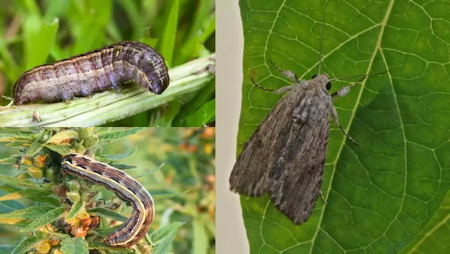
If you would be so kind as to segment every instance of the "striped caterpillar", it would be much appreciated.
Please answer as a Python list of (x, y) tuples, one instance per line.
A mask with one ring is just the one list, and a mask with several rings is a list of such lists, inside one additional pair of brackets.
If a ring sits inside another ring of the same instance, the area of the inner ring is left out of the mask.
[(63, 172), (73, 175), (104, 186), (113, 191), (123, 200), (129, 202), (133, 207), (133, 211), (129, 219), (125, 222), (115, 231), (107, 237), (106, 242), (109, 245), (119, 247), (129, 247), (135, 244), (145, 236), (153, 220), (154, 214), (154, 203), (151, 196), (141, 184), (124, 172), (106, 164), (99, 162), (78, 154), (70, 154), (63, 157), (62, 168)]
[(54, 102), (65, 101), (77, 97), (83, 97), (112, 88), (117, 89), (121, 83), (131, 80), (153, 93), (160, 94), (166, 89), (169, 84), (169, 79), (167, 67), (162, 56), (153, 49), (145, 44), (138, 42), (125, 41), (117, 43), (100, 49), (76, 56), (47, 65), (38, 66), (24, 73), (16, 82), (14, 86), (14, 103), (18, 105), (41, 101), (44, 102)]

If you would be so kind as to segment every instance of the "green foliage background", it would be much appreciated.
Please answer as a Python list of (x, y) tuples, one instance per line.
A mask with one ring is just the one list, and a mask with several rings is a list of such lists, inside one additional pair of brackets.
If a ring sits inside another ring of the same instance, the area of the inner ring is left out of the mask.
[[(273, 207), (267, 196), (260, 198), (241, 198), (246, 229), (252, 253), (399, 253), (445, 253), (450, 249), (449, 240), (448, 192), (450, 184), (450, 85), (450, 34), (448, 28), (450, 21), (450, 3), (446, 1), (410, 1), (388, 0), (374, 1), (340, 0), (319, 1), (313, 0), (296, 1), (292, 0), (276, 1), (240, 0), (245, 40), (243, 97), (238, 144), (244, 144), (281, 96), (271, 94), (255, 87), (250, 81), (251, 76), (264, 87), (277, 88), (291, 84), (270, 65), (270, 60), (283, 69), (293, 70), (304, 81), (318, 72), (319, 54), (323, 55), (322, 72), (328, 73), (331, 78), (388, 71), (383, 75), (371, 76), (353, 88), (349, 95), (334, 102), (343, 127), (359, 144), (350, 143), (334, 125), (330, 133), (322, 192), (326, 202), (319, 199), (311, 218), (303, 225), (295, 226)], [(334, 91), (346, 84), (353, 84), (351, 79), (346, 82), (334, 82)], [(320, 45), (323, 27), (323, 48), (321, 52)]]
[[(141, 41), (156, 48), (165, 58), (169, 68), (206, 55), (215, 51), (214, 41), (215, 27), (214, 0), (112, 0), (93, 1), (85, 0), (4, 0), (0, 9), (0, 94), (11, 96), (12, 85), (24, 71), (38, 65), (49, 63), (99, 48), (118, 41), (131, 40)], [(215, 112), (214, 105), (214, 81), (212, 81), (196, 93), (189, 95), (150, 112), (145, 112), (109, 125), (116, 126), (200, 126), (214, 121)]]
[[(62, 183), (70, 189), (78, 181), (84, 186), (89, 186), (86, 182), (71, 176), (62, 177), (59, 166), (53, 163), (60, 155), (76, 151), (80, 153), (87, 149), (95, 154), (96, 159), (123, 169), (147, 188), (155, 201), (155, 219), (150, 228), (148, 235), (154, 245), (152, 253), (196, 253), (200, 254), (213, 253), (214, 247), (214, 211), (215, 207), (214, 150), (214, 128), (89, 128), (51, 129), (7, 128), (0, 131), (0, 253), (24, 253), (55, 237), (63, 241), (53, 247), (53, 251), (60, 248), (65, 254), (74, 253), (84, 253), (87, 248), (101, 250), (105, 253), (115, 253), (113, 249), (102, 246), (92, 238), (92, 231), (86, 241), (80, 238), (73, 238), (61, 231), (45, 233), (41, 231), (43, 226), (56, 220), (64, 211), (76, 214), (79, 203), (67, 204), (55, 193), (55, 187)], [(129, 215), (130, 207), (123, 204), (118, 210), (106, 210), (102, 208), (95, 208), (88, 211), (90, 215), (96, 215), (106, 219), (122, 220)], [(106, 204), (117, 201), (112, 193), (104, 188), (94, 184), (88, 189), (97, 193), (96, 197), (105, 200)], [(102, 224), (94, 230), (99, 234), (108, 234), (111, 226)], [(40, 155), (50, 155), (44, 164), (38, 163)], [(140, 248), (136, 253), (149, 253)], [(19, 197), (7, 196), (19, 193)], [(120, 253), (128, 252), (125, 248)], [(71, 215), (64, 214), (66, 219)], [(76, 252), (68, 251), (75, 248)], [(74, 195), (66, 194), (70, 198)]]

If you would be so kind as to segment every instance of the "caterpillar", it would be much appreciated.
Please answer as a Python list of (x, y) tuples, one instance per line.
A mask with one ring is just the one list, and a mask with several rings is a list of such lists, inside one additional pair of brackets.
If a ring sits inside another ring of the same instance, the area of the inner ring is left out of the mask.
[(14, 104), (19, 105), (35, 102), (54, 102), (65, 101), (77, 97), (85, 97), (111, 88), (118, 89), (120, 84), (129, 81), (133, 81), (153, 93), (160, 94), (169, 86), (169, 79), (168, 70), (163, 57), (152, 48), (143, 43), (130, 41), (121, 42), (93, 51), (56, 62), (52, 64), (39, 66), (25, 72), (16, 82), (13, 89), (14, 99)]
[(62, 164), (62, 169), (65, 173), (79, 177), (106, 187), (116, 193), (119, 198), (130, 203), (133, 207), (133, 211), (129, 219), (125, 222), (115, 231), (107, 237), (106, 244), (117, 247), (130, 247), (136, 243), (145, 236), (153, 220), (154, 214), (154, 203), (152, 197), (148, 192), (141, 184), (124, 172), (107, 164), (99, 162), (79, 154), (69, 154), (63, 157)]

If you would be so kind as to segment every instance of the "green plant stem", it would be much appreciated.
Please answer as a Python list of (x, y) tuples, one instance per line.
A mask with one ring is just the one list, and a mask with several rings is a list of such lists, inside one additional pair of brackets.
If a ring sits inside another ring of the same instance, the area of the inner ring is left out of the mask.
[[(5, 127), (57, 126), (62, 127), (70, 126), (75, 127), (95, 126), (122, 119), (156, 107), (160, 105), (174, 100), (188, 93), (199, 90), (213, 77), (209, 67), (215, 64), (215, 55), (213, 54), (206, 57), (194, 60), (183, 65), (174, 68), (169, 71), (171, 82), (168, 88), (160, 95), (156, 95), (134, 85), (119, 92), (108, 91), (96, 94), (90, 97), (80, 98), (74, 99), (67, 102), (44, 104), (33, 104), (18, 106), (0, 107), (0, 126)], [(33, 115), (38, 116), (41, 121), (33, 120)]]

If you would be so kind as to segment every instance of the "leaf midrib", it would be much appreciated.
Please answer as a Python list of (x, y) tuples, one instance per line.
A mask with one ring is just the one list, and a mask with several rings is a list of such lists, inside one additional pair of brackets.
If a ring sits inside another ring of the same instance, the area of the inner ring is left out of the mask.
[[(375, 58), (377, 53), (381, 48), (381, 44), (385, 29), (392, 11), (393, 5), (394, 7), (395, 0), (391, 0), (386, 10), (386, 13), (380, 25), (381, 27), (374, 50), (367, 69), (366, 74), (367, 75), (371, 69)], [(337, 152), (335, 161), (333, 163), (333, 169), (330, 178), (330, 182), (327, 190), (324, 197), (328, 198), (330, 192), (333, 185), (334, 176), (336, 171), (336, 166), (347, 139), (345, 135), (344, 136)], [(363, 92), (365, 88), (367, 79), (362, 82), (360, 90), (353, 108), (352, 113), (346, 128), (344, 129), (347, 134), (352, 124), (356, 114), (356, 110), (360, 102)], [(309, 254), (312, 254), (318, 234), (319, 230), (322, 228), (323, 216), (327, 206), (327, 202), (325, 202), (321, 210), (321, 212), (314, 236), (313, 236), (311, 241), (312, 243)], [(399, 109), (397, 100), (395, 100), (400, 119), (401, 122), (401, 115)], [(396, 216), (397, 217), (403, 205), (404, 199), (403, 195), (402, 203)], [(403, 136), (405, 135), (404, 130), (402, 124), (402, 130)], [(405, 147), (405, 154), (406, 152), (406, 143), (404, 143)], [(348, 40), (341, 45), (341, 46), (347, 42)], [(406, 163), (405, 165), (405, 172), (406, 170)], [(405, 138), (403, 142), (406, 142)], [(395, 95), (395, 91), (393, 90), (393, 91)]]

